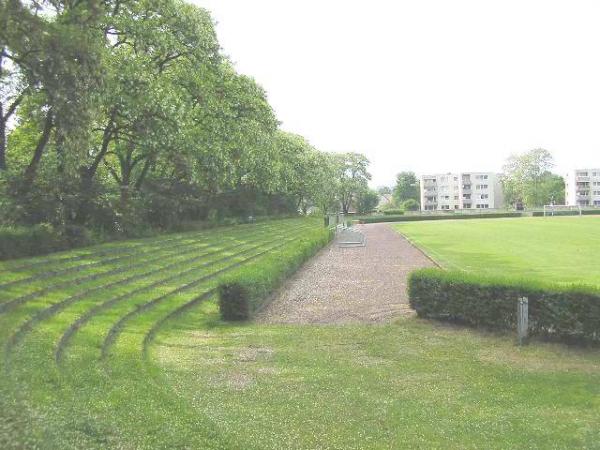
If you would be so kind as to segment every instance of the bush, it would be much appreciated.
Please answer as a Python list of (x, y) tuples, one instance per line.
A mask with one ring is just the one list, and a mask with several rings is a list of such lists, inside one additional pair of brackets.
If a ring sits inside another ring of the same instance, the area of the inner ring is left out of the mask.
[(403, 209), (386, 209), (388, 210), (384, 210), (383, 213), (385, 215), (394, 215), (396, 216), (405, 214)]
[(307, 260), (332, 239), (333, 232), (325, 228), (316, 228), (290, 243), (268, 253), (256, 262), (243, 267), (237, 272), (232, 274), (219, 285), (219, 304), (221, 316), (223, 320), (237, 321), (249, 319), (266, 305), (270, 295), (283, 281), (293, 273)]
[(494, 278), (436, 269), (424, 269), (412, 273), (409, 279), (409, 294), (410, 304), (420, 317), (436, 319), (490, 329), (507, 330), (515, 330), (518, 297), (525, 297), (529, 298), (529, 318), (530, 334), (570, 342), (600, 343), (600, 288), (571, 285), (565, 286), (531, 282), (527, 280)]
[(60, 230), (49, 224), (42, 224), (38, 225), (25, 227), (0, 227), (0, 260), (4, 260), (30, 256), (40, 255), (85, 245), (89, 245), (92, 241), (91, 235), (87, 230), (80, 227), (71, 227)]
[(402, 208), (406, 211), (417, 211), (421, 208), (419, 202), (413, 199), (408, 199), (402, 203)]
[(483, 213), (479, 214), (459, 214), (437, 215), (416, 215), (404, 216), (400, 215), (390, 216), (374, 216), (361, 218), (360, 222), (364, 224), (372, 223), (389, 222), (421, 221), (434, 220), (450, 220), (473, 219), (511, 218), (522, 217), (523, 213)]

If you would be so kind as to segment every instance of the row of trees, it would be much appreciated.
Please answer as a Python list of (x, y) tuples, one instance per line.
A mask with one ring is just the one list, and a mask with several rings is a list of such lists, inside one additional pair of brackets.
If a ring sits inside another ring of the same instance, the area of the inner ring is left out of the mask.
[(48, 223), (124, 229), (146, 223), (168, 228), (184, 220), (206, 219), (214, 216), (271, 214), (304, 211), (316, 206), (325, 211), (360, 204), (368, 191), (368, 160), (358, 153), (334, 154), (317, 151), (304, 138), (282, 131), (263, 89), (251, 78), (238, 74), (221, 52), (209, 12), (179, 0), (54, 0), (34, 1), (0, 0), (0, 220), (6, 223)]

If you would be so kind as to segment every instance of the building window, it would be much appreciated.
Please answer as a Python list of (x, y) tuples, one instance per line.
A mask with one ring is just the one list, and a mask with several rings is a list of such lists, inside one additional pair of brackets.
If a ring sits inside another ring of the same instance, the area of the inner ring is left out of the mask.
[(482, 199), (487, 199), (489, 198), (489, 194), (481, 194), (480, 197)]
[(469, 184), (465, 184), (464, 186), (463, 184), (463, 189), (465, 190), (469, 190), (471, 189), (471, 185)]
[(469, 209), (471, 208), (471, 204), (469, 203), (465, 203), (464, 206), (465, 209)]
[(487, 189), (488, 189), (488, 185), (487, 184), (484, 184), (480, 185), (476, 185), (476, 189), (480, 190)]
[(471, 199), (471, 194), (463, 194), (463, 199), (467, 199), (467, 200)]

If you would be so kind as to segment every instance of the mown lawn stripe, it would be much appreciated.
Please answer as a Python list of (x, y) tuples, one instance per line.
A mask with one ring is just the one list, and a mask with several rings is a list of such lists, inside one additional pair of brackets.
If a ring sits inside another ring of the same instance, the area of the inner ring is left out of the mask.
[[(101, 359), (106, 359), (109, 350), (116, 340), (119, 333), (123, 330), (125, 323), (141, 313), (159, 304), (172, 296), (198, 286), (202, 283), (216, 277), (221, 274), (241, 266), (285, 245), (297, 236), (293, 236), (276, 245), (256, 254), (211, 273), (191, 282), (181, 286), (169, 292), (137, 306), (131, 311), (121, 318), (112, 326), (107, 335), (102, 346)], [(274, 240), (262, 245), (257, 246), (249, 251), (262, 247), (278, 240)], [(229, 257), (225, 257), (221, 261), (231, 260), (240, 254)], [(247, 251), (242, 253), (249, 253)]]
[[(129, 259), (141, 257), (142, 256), (164, 248), (177, 248), (187, 245), (189, 240), (193, 242), (203, 241), (207, 241), (216, 236), (197, 233), (187, 235), (172, 239), (158, 240), (147, 245), (139, 245), (132, 251), (109, 259), (93, 260), (87, 263), (54, 270), (47, 270), (28, 277), (13, 280), (0, 284), (0, 289), (5, 289), (10, 287), (33, 282), (63, 275), (80, 272), (100, 266), (109, 265)], [(173, 245), (173, 242), (185, 241), (178, 244)], [(269, 225), (261, 228), (269, 228)], [(239, 234), (244, 233), (240, 229)]]
[[(243, 254), (265, 245), (262, 243), (254, 247), (219, 259), (209, 261), (206, 263), (162, 279), (144, 287), (138, 288), (95, 305), (75, 321), (71, 325), (65, 332), (58, 343), (55, 353), (55, 358), (57, 362), (61, 361), (64, 355), (64, 350), (77, 331), (94, 317), (104, 311), (134, 295), (149, 291), (161, 285), (172, 281), (182, 277), (200, 269), (206, 267), (237, 257)], [(232, 246), (215, 251), (214, 254), (219, 254), (241, 245), (235, 244)], [(152, 272), (156, 272), (167, 269), (163, 268)], [(302, 230), (306, 227), (299, 227), (298, 230)], [(64, 305), (65, 308), (70, 305)]]
[[(0, 315), (11, 311), (15, 308), (33, 299), (38, 298), (50, 292), (68, 287), (74, 284), (80, 285), (88, 282), (97, 280), (106, 277), (121, 273), (130, 269), (132, 266), (120, 266), (105, 272), (91, 274), (86, 276), (60, 282), (48, 286), (29, 293), (22, 295), (10, 300), (0, 303)], [(269, 231), (270, 229), (266, 228), (262, 228), (255, 233), (264, 233)], [(225, 239), (235, 239), (235, 236), (225, 237)], [(197, 243), (207, 242), (205, 240), (201, 239), (196, 242)], [(169, 253), (174, 249), (172, 248), (165, 250)], [(195, 245), (195, 243), (188, 243), (185, 245)]]
[[(33, 316), (18, 329), (7, 341), (5, 348), (5, 354), (8, 358), (14, 347), (39, 323), (58, 313), (79, 300), (83, 299), (92, 293), (122, 284), (123, 280), (109, 284), (113, 286), (101, 286), (79, 293), (59, 302), (55, 303)], [(113, 299), (119, 301), (125, 299), (134, 293), (144, 292), (148, 290), (192, 272), (202, 267), (207, 267), (215, 263), (215, 259), (199, 266), (196, 266), (155, 282), (148, 286), (130, 292)], [(234, 242), (230, 246), (199, 255), (193, 258), (173, 263), (171, 268), (185, 264), (190, 264), (205, 259), (210, 256), (224, 252), (239, 246), (240, 242)], [(148, 272), (130, 277), (136, 280), (146, 277), (152, 274), (167, 270), (167, 268), (163, 266)], [(248, 237), (250, 238), (264, 235), (271, 231), (261, 228)], [(85, 322), (78, 324), (78, 328)], [(134, 280), (127, 280), (128, 283)]]
[[(271, 221), (259, 224), (245, 224), (201, 230), (170, 234), (165, 236), (156, 236), (124, 241), (120, 242), (115, 245), (107, 244), (101, 244), (91, 247), (92, 251), (86, 251), (86, 249), (61, 251), (45, 258), (39, 257), (27, 258), (29, 259), (9, 260), (0, 262), (0, 275), (9, 272), (18, 272), (49, 264), (62, 264), (68, 262), (76, 261), (88, 258), (96, 258), (131, 250), (140, 247), (144, 247), (155, 242), (166, 243), (188, 238), (189, 236), (201, 235), (209, 237), (216, 234), (219, 235), (230, 230), (238, 230), (242, 231), (247, 228), (261, 226), (272, 226)], [(83, 251), (86, 253), (73, 254)], [(18, 264), (25, 261), (25, 264)]]

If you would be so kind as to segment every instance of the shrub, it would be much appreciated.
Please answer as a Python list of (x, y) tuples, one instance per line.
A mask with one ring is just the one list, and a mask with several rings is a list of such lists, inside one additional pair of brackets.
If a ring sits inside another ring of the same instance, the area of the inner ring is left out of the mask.
[(37, 255), (51, 252), (66, 248), (63, 236), (50, 224), (42, 224), (38, 225), (25, 227), (4, 227), (0, 228), (0, 260)]
[(255, 263), (248, 264), (229, 276), (219, 286), (219, 306), (222, 319), (231, 321), (248, 320), (267, 304), (270, 294), (288, 277), (293, 273), (307, 260), (332, 239), (333, 232), (325, 228), (316, 228), (290, 243), (269, 252)]
[(491, 213), (469, 214), (462, 214), (432, 215), (415, 215), (405, 216), (401, 215), (389, 216), (377, 216), (365, 217), (361, 219), (361, 223), (366, 224), (370, 223), (389, 222), (421, 221), (434, 220), (451, 220), (474, 219), (510, 218), (522, 217), (523, 213), (506, 212), (508, 213)]
[(414, 199), (408, 199), (402, 203), (402, 208), (406, 211), (417, 211), (421, 208), (419, 202)]
[(529, 318), (530, 334), (570, 342), (574, 341), (594, 343), (600, 343), (600, 288), (572, 285), (553, 285), (511, 278), (494, 278), (437, 269), (424, 269), (412, 273), (409, 279), (409, 294), (410, 304), (420, 317), (442, 320), (491, 329), (508, 330), (516, 329), (516, 314), (518, 297), (525, 297), (529, 298)]
[(403, 209), (386, 209), (388, 210), (384, 210), (383, 213), (385, 215), (394, 215), (396, 216), (405, 214)]

